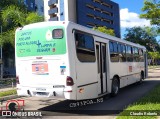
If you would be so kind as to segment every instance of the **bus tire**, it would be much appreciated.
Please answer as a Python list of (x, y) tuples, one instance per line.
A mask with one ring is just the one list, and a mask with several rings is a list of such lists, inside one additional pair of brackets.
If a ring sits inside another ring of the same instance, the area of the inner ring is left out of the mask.
[(119, 91), (119, 81), (117, 77), (114, 77), (112, 81), (111, 95), (113, 97), (117, 95)]
[(145, 73), (141, 72), (140, 77), (139, 84), (142, 84), (144, 79), (144, 74)]

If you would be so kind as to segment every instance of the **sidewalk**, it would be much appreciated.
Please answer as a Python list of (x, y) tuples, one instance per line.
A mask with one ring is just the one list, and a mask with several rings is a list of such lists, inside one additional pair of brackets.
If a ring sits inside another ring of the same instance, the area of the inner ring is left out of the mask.
[(16, 87), (9, 87), (7, 88), (0, 88), (0, 92), (6, 91), (14, 89), (16, 89)]
[(160, 67), (155, 68), (149, 69), (148, 70), (148, 79), (153, 78), (160, 80)]

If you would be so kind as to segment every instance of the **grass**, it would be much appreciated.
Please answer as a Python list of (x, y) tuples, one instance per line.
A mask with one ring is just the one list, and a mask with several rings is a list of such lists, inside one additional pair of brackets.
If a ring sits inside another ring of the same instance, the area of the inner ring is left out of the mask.
[(4, 91), (0, 92), (0, 97), (4, 97), (5, 96), (17, 94), (17, 93), (16, 89), (11, 89), (13, 90)]
[[(157, 114), (160, 115), (160, 84), (158, 85), (145, 96), (143, 97), (133, 104), (129, 106), (122, 112), (120, 114), (116, 119), (157, 119), (157, 116), (155, 115), (150, 116), (146, 116), (145, 112), (149, 114), (149, 112), (153, 114)], [(130, 114), (134, 114), (132, 113), (140, 114), (142, 115), (143, 113), (143, 116), (133, 116)]]

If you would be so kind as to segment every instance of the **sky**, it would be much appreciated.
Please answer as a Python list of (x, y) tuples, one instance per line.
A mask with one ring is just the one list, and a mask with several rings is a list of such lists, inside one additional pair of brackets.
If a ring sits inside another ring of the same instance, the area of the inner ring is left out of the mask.
[(125, 29), (127, 28), (130, 28), (136, 26), (150, 26), (150, 21), (145, 19), (141, 19), (139, 18), (139, 14), (143, 13), (142, 12), (141, 9), (143, 6), (143, 1), (145, 0), (111, 0), (119, 4), (120, 10), (120, 15), (121, 31), (121, 37), (122, 39), (125, 33)]

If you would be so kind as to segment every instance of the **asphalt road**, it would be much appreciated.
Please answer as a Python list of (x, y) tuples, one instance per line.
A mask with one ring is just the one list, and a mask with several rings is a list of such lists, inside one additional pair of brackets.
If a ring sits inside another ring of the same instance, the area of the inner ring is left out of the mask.
[[(93, 100), (76, 101), (61, 101), (55, 104), (54, 104), (40, 108), (37, 110), (43, 111), (47, 111), (49, 115), (62, 115), (67, 113), (67, 115), (106, 115), (116, 115), (124, 109), (129, 105), (133, 103), (138, 99), (144, 96), (145, 95), (158, 84), (160, 84), (160, 80), (146, 80), (141, 84), (134, 84), (124, 88), (120, 90), (120, 93), (115, 97), (111, 97), (109, 96), (103, 97), (103, 101), (95, 104), (89, 104), (89, 101), (91, 102)], [(84, 104), (85, 101), (87, 102), (88, 101), (88, 104), (82, 106), (81, 103)], [(80, 106), (76, 105), (76, 107), (72, 107), (79, 102)], [(97, 102), (96, 98), (93, 102)], [(99, 100), (102, 100), (102, 98), (99, 98)], [(49, 113), (50, 112), (52, 113)]]

